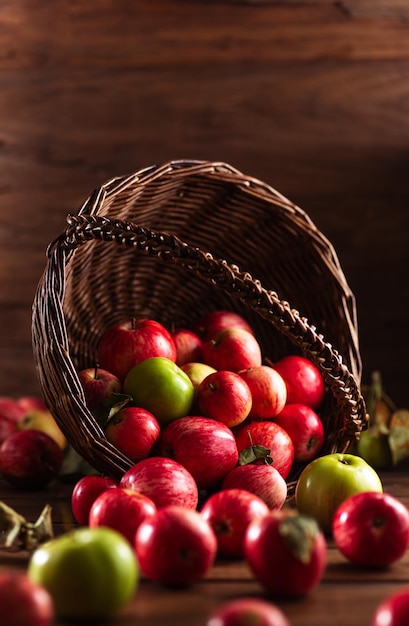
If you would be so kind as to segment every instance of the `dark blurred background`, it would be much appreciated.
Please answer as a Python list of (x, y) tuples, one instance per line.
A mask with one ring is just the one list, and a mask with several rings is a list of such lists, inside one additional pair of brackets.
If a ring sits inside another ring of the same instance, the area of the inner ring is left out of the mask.
[(364, 383), (375, 369), (381, 371), (387, 392), (399, 406), (408, 406), (407, 386), (409, 347), (408, 313), (409, 307), (409, 5), (407, 0), (294, 1), (280, 2), (170, 0), (140, 1), (96, 0), (86, 3), (79, 0), (7, 0), (0, 6), (0, 395), (23, 395), (39, 391), (31, 348), (31, 306), (36, 286), (44, 268), (46, 245), (64, 229), (66, 214), (77, 210), (93, 189), (108, 179), (172, 159), (204, 159), (225, 161), (245, 173), (266, 181), (304, 209), (333, 244), (357, 301)]

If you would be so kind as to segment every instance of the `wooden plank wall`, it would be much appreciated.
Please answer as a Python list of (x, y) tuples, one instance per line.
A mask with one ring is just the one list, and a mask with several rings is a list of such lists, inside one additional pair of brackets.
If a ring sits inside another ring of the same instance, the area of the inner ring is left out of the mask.
[(77, 0), (3, 0), (0, 11), (0, 394), (24, 395), (38, 390), (31, 348), (31, 305), (36, 285), (45, 265), (45, 246), (64, 228), (65, 214), (76, 211), (92, 190), (110, 178), (174, 158), (221, 160), (269, 183), (302, 207), (334, 245), (357, 300), (365, 380), (373, 369), (381, 369), (387, 390), (401, 407), (407, 405), (409, 280), (408, 276), (409, 240), (409, 5), (407, 0), (284, 1), (96, 0), (90, 3)]

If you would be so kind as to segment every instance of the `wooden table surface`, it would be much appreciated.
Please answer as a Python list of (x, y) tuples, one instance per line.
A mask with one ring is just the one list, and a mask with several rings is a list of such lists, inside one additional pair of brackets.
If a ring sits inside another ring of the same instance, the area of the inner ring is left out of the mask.
[[(332, 541), (328, 539), (328, 563), (325, 575), (320, 584), (305, 598), (286, 602), (276, 601), (288, 617), (292, 626), (346, 626), (369, 626), (374, 609), (385, 597), (409, 583), (409, 552), (398, 562), (385, 571), (368, 571), (349, 564), (333, 545)], [(223, 601), (239, 596), (254, 596), (265, 597), (260, 586), (254, 579), (245, 562), (240, 560), (234, 561), (217, 562), (205, 579), (185, 590), (170, 590), (143, 579), (131, 602), (108, 623), (114, 626), (129, 626), (139, 624), (146, 626), (168, 626), (170, 620), (175, 626), (204, 626), (208, 614)], [(55, 484), (35, 493), (18, 492), (0, 481), (0, 499), (26, 517), (27, 521), (35, 521), (45, 503), (52, 504), (53, 510), (54, 532), (60, 534), (74, 526), (70, 506), (70, 496), (72, 484)], [(392, 494), (409, 506), (409, 481), (406, 474), (391, 472), (382, 475), (384, 490)], [(25, 570), (30, 555), (26, 552), (0, 552), (0, 571)]]

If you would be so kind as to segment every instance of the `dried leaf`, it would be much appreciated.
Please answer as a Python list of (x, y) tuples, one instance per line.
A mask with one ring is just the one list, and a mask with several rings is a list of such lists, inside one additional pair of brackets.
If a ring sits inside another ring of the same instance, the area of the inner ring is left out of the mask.
[(41, 544), (53, 537), (53, 532), (51, 514), (51, 506), (46, 504), (37, 520), (33, 523), (29, 522), (16, 511), (3, 502), (0, 502), (0, 547), (8, 549), (22, 549), (31, 551), (37, 548)]
[(404, 460), (409, 458), (409, 410), (405, 409), (399, 409), (392, 414), (389, 426), (389, 443), (392, 454), (393, 464), (396, 465)]

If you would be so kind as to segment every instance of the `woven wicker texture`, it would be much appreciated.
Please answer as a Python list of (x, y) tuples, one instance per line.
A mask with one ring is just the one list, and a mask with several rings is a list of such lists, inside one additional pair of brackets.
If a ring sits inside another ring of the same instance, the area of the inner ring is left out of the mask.
[[(325, 452), (342, 451), (367, 423), (366, 410), (360, 390), (361, 366), (358, 340), (355, 301), (332, 246), (302, 210), (266, 184), (243, 174), (225, 163), (194, 161), (174, 161), (109, 181), (90, 196), (77, 214), (68, 216), (66, 230), (49, 246), (47, 263), (34, 300), (32, 323), (34, 357), (44, 398), (61, 428), (74, 448), (98, 470), (118, 477), (132, 465), (106, 438), (86, 406), (77, 371), (84, 367), (95, 365), (98, 342), (103, 331), (114, 324), (132, 317), (152, 317), (166, 325), (189, 326), (202, 314), (213, 309), (230, 309), (243, 315), (253, 327), (265, 357), (273, 361), (289, 353), (303, 353), (320, 368), (328, 389), (321, 413), (326, 433)], [(289, 481), (300, 471), (297, 467), (290, 476)]]

